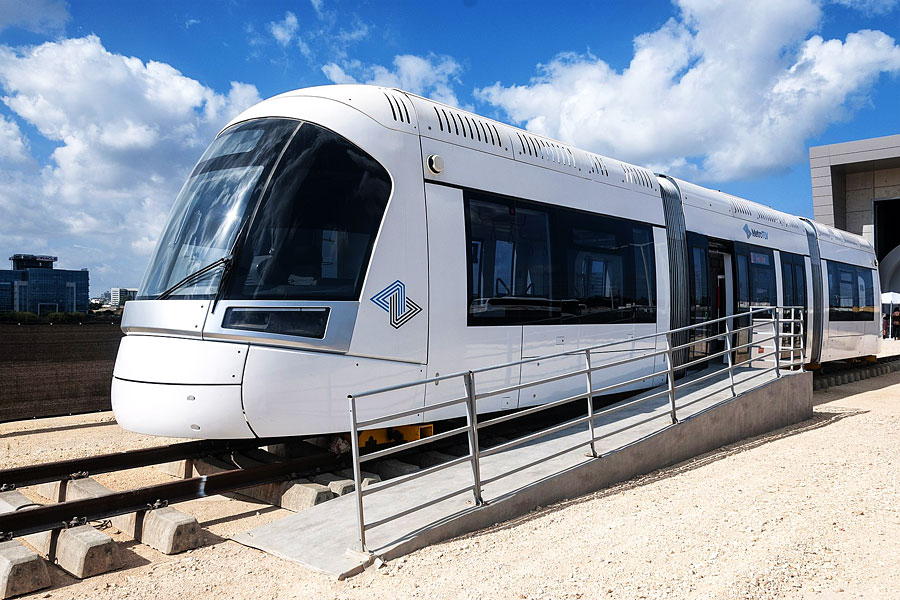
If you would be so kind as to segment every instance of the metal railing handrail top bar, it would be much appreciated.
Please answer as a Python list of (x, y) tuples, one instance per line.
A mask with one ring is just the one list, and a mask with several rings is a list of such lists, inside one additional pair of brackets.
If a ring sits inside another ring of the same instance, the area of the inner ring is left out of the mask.
[(462, 426), (450, 430), (406, 442), (360, 456), (360, 463), (366, 462), (403, 451), (412, 449), (416, 447), (424, 445), (464, 433), (468, 430), (468, 426)]
[[(414, 381), (365, 391), (347, 396), (349, 397), (360, 398), (417, 386), (444, 381), (465, 376), (468, 373), (477, 374), (499, 369), (508, 368), (542, 360), (547, 360), (564, 356), (573, 355), (604, 348), (637, 342), (707, 326), (714, 323), (743, 318), (761, 313), (770, 313), (776, 310), (798, 309), (806, 310), (802, 307), (790, 307), (769, 306), (753, 308), (747, 311), (736, 313), (715, 319), (670, 330), (660, 331), (640, 336), (561, 352), (542, 356), (528, 358), (470, 370), (461, 371)], [(764, 322), (773, 322), (775, 319)]]
[[(361, 428), (370, 427), (377, 424), (429, 411), (437, 410), (464, 403), (467, 401), (467, 397), (462, 397), (437, 403), (433, 405), (410, 409), (375, 418), (362, 421), (357, 421), (357, 427)], [(349, 396), (358, 400), (359, 396)]]
[[(753, 309), (749, 311), (738, 313), (699, 323), (668, 330), (656, 332), (639, 336), (561, 352), (557, 353), (524, 359), (503, 364), (472, 369), (471, 373), (475, 374), (525, 364), (542, 360), (547, 360), (564, 356), (584, 353), (589, 350), (591, 351), (614, 346), (622, 345), (682, 332), (701, 327), (707, 326), (714, 323), (748, 317), (758, 313), (771, 312), (780, 308), (776, 306), (771, 306)], [(775, 320), (765, 320), (764, 323), (770, 323)], [(754, 326), (761, 326), (760, 323)], [(456, 376), (466, 373), (464, 372)]]

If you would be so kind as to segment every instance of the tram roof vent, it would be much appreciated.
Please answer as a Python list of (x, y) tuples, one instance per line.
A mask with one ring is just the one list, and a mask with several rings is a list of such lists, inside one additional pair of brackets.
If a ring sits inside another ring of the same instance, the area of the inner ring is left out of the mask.
[(746, 201), (742, 199), (734, 197), (730, 197), (730, 199), (734, 213), (747, 217), (754, 217), (753, 213), (751, 209), (751, 205)]
[(756, 207), (758, 219), (782, 226), (787, 226), (787, 222), (782, 214), (767, 207), (761, 206)]
[(432, 105), (440, 131), (445, 133), (462, 137), (477, 142), (503, 149), (502, 139), (496, 126), (488, 121), (481, 119), (469, 114), (465, 114), (443, 106)]
[(392, 115), (395, 121), (410, 124), (412, 123), (410, 110), (402, 94), (398, 94), (385, 90), (383, 93), (390, 107)]
[(648, 170), (623, 163), (622, 164), (624, 171), (625, 182), (651, 189), (654, 189), (654, 178)]
[(538, 159), (566, 167), (577, 168), (574, 152), (569, 147), (561, 143), (546, 139), (520, 131), (515, 131), (518, 143), (516, 150), (519, 155)]
[(601, 156), (589, 153), (586, 153), (590, 164), (589, 174), (602, 175), (607, 177), (609, 176), (609, 172)]

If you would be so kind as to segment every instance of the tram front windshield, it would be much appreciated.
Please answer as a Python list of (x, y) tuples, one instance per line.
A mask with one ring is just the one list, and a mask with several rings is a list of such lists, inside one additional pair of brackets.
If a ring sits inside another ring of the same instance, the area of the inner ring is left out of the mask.
[[(341, 136), (315, 124), (287, 119), (260, 119), (236, 125), (222, 133), (205, 152), (179, 194), (142, 282), (139, 299), (154, 299), (162, 294), (171, 299), (210, 299), (225, 285), (225, 298), (250, 299), (357, 299), (391, 189), (389, 174), (373, 158)], [(195, 278), (191, 275), (218, 261), (223, 264)], [(231, 273), (222, 281), (228, 265), (222, 258), (233, 254)]]

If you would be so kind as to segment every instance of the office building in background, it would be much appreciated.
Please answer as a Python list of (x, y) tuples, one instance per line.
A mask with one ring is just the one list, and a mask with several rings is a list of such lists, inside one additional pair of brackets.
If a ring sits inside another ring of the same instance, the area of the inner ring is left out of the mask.
[(87, 269), (75, 270), (55, 269), (53, 265), (59, 258), (53, 256), (26, 254), (15, 254), (8, 259), (12, 262), (12, 270), (0, 270), (0, 312), (13, 311), (29, 312), (37, 314), (45, 314), (53, 312), (86, 312), (89, 308), (89, 273)]

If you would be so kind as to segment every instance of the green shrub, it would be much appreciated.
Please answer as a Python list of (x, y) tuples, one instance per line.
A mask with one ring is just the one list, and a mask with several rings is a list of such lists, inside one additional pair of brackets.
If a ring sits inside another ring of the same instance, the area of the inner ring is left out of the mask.
[(7, 312), (0, 312), (0, 322), (5, 323), (14, 323), (31, 324), (43, 322), (43, 319), (34, 313), (15, 311), (11, 311)]

